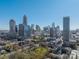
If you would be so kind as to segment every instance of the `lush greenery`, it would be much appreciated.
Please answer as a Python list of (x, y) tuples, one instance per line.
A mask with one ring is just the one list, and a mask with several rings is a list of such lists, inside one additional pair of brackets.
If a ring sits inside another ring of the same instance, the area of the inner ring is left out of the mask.
[(16, 53), (12, 55), (8, 56), (8, 54), (3, 54), (5, 55), (0, 56), (0, 59), (43, 59), (47, 53), (48, 51), (48, 49), (43, 47), (39, 47), (37, 48), (36, 48), (33, 50), (24, 49), (20, 51), (16, 51)]

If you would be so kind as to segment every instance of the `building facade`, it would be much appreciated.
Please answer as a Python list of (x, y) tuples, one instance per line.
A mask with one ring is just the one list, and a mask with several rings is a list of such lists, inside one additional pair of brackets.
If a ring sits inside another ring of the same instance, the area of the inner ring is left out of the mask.
[(70, 17), (64, 17), (63, 20), (63, 38), (64, 44), (69, 42), (69, 38), (70, 26)]
[(10, 33), (15, 33), (16, 31), (16, 23), (12, 18), (9, 23), (10, 29)]
[(23, 25), (27, 26), (27, 16), (25, 14), (23, 17)]
[(19, 24), (19, 36), (24, 36), (24, 25), (23, 24)]

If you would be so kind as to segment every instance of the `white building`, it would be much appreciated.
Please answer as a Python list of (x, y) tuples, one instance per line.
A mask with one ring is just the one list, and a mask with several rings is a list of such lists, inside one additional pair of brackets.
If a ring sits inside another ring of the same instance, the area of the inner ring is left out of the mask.
[(79, 51), (75, 50), (72, 50), (71, 54), (70, 55), (69, 59), (79, 59)]

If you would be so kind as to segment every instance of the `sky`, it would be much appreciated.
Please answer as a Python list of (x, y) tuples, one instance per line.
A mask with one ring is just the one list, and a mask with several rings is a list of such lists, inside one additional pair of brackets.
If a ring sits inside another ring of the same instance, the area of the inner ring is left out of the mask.
[(49, 25), (51, 25), (54, 21), (57, 27), (58, 24), (62, 30), (63, 28), (63, 17), (66, 16), (70, 16), (70, 29), (74, 30), (75, 29), (79, 29), (79, 0), (0, 0), (0, 30), (5, 30), (9, 29), (9, 23), (10, 19), (14, 19), (15, 20), (17, 25), (23, 22), (23, 15), (26, 15), (28, 18), (28, 22), (29, 26), (31, 24), (35, 24), (35, 25), (37, 24), (41, 26), (42, 27)]

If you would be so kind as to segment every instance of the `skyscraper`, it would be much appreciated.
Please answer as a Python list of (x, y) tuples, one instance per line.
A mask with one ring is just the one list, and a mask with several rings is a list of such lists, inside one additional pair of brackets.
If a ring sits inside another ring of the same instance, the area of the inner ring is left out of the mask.
[(59, 25), (58, 27), (57, 25), (55, 31), (56, 35), (56, 39), (57, 38), (61, 37), (61, 33)]
[(19, 36), (24, 36), (24, 25), (23, 24), (19, 24)]
[(36, 31), (39, 31), (39, 33), (41, 29), (39, 25), (36, 25)]
[(64, 17), (63, 20), (63, 38), (64, 44), (69, 42), (69, 37), (70, 25), (70, 17)]
[(27, 18), (25, 14), (23, 17), (23, 25), (26, 26), (27, 26)]
[(15, 28), (16, 34), (18, 31), (17, 25), (16, 24)]
[(27, 29), (26, 32), (27, 30), (26, 34), (27, 33), (26, 37), (29, 38), (31, 35), (31, 29), (29, 24), (26, 29)]
[(54, 37), (54, 32), (52, 26), (50, 29), (50, 37)]
[(16, 23), (12, 18), (9, 23), (10, 29), (10, 33), (15, 33), (16, 31)]
[(34, 24), (31, 24), (31, 34), (34, 34)]
[(55, 23), (53, 21), (52, 26), (52, 28), (56, 29), (55, 28)]
[(56, 36), (56, 32), (55, 31), (56, 27), (55, 29), (55, 23), (52, 23), (52, 27), (50, 29), (50, 37), (55, 38)]
[(23, 16), (23, 20), (24, 32), (24, 37), (27, 38), (27, 30), (28, 28), (27, 19), (26, 15)]

